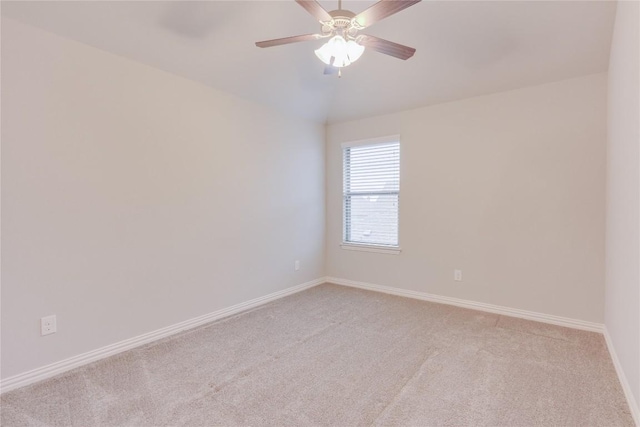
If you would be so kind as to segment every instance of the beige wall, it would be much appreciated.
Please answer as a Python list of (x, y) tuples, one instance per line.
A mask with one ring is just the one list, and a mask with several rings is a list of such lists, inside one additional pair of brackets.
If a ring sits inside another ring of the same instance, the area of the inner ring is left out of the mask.
[[(606, 105), (606, 74), (598, 74), (555, 83), (328, 126), (327, 137), (327, 275), (340, 278), (458, 298), (595, 322), (603, 322)], [(340, 142), (401, 134), (400, 255), (341, 250), (342, 175)], [(463, 270), (463, 282), (453, 282), (453, 271), (456, 267)]]
[[(268, 109), (178, 77), (3, 18), (2, 25), (2, 372), (3, 378), (317, 278), (324, 274), (324, 126), (283, 116)], [(39, 337), (39, 317), (57, 314), (58, 334)], [(294, 259), (301, 260), (301, 270), (294, 273)]]
[(618, 5), (611, 50), (609, 74), (607, 174), (606, 235), (606, 272), (605, 323), (612, 342), (638, 407), (640, 407), (640, 80), (639, 39), (640, 3), (636, 1), (620, 1)]

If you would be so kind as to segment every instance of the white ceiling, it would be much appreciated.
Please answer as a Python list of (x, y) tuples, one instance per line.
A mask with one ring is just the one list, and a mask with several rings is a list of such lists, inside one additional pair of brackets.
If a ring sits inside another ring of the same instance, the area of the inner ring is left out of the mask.
[[(170, 2), (140, 1), (2, 2), (2, 15), (208, 85), (275, 108), (321, 122), (333, 122), (391, 112), (605, 71), (607, 67), (616, 3), (609, 1), (435, 1), (426, 0), (369, 28), (363, 32), (417, 48), (414, 58), (403, 61), (368, 50), (359, 61), (344, 69), (342, 78), (323, 75), (323, 65), (312, 52), (323, 42), (316, 41), (262, 49), (255, 47), (254, 41), (318, 32), (319, 24), (293, 1), (235, 1)], [(375, 1), (347, 1), (342, 6), (357, 13)], [(337, 1), (320, 1), (328, 11), (337, 8)]]

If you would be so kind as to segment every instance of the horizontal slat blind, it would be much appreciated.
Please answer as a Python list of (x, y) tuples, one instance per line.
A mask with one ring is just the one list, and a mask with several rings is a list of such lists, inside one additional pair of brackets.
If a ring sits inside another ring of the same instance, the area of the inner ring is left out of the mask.
[(389, 246), (398, 246), (398, 213), (400, 174), (400, 147), (399, 142), (390, 142), (368, 145), (360, 145), (343, 148), (343, 173), (344, 233), (343, 238), (344, 242), (349, 243)]

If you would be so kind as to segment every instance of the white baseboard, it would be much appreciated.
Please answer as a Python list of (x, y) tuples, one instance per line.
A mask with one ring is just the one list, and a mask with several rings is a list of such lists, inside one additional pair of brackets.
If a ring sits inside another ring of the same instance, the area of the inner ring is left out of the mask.
[(385, 293), (405, 297), (450, 305), (508, 316), (530, 320), (583, 330), (602, 333), (605, 325), (597, 323), (540, 313), (472, 301), (449, 297), (379, 285), (332, 277), (327, 277), (326, 281), (330, 283)]
[(608, 331), (605, 325), (604, 330), (604, 335), (607, 347), (611, 356), (614, 366), (628, 403), (630, 410), (635, 422), (636, 426), (640, 427), (640, 409), (634, 397), (627, 379), (619, 360), (614, 346)]
[(295, 286), (210, 313), (116, 343), (26, 372), (4, 379), (0, 381), (0, 392), (2, 393), (46, 379), (67, 371), (90, 363), (131, 349), (168, 336), (244, 311), (310, 288), (325, 282), (324, 277)]

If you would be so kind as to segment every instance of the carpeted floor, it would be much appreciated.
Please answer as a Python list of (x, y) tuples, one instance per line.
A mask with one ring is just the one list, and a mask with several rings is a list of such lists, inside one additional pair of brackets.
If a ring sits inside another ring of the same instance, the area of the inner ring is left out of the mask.
[(249, 311), (112, 357), (69, 372), (52, 379), (1, 395), (1, 426), (73, 425), (78, 426), (216, 426), (311, 426), (634, 426), (602, 335), (491, 314), (326, 284)]

